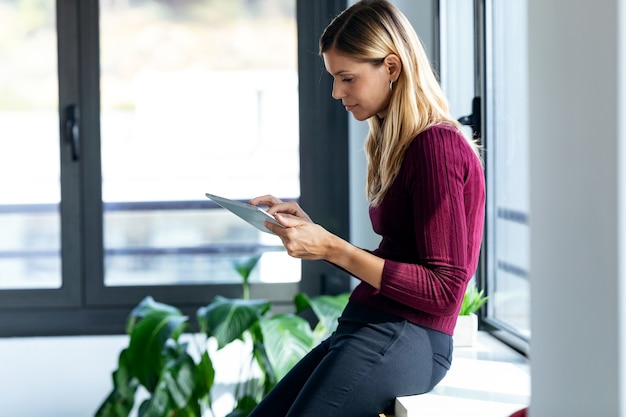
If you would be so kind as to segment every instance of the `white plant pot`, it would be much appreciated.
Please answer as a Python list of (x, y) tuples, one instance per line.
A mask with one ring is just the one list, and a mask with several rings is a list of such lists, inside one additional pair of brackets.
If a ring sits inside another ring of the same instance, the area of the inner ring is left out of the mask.
[(478, 331), (478, 319), (477, 315), (473, 313), (469, 315), (462, 315), (458, 316), (453, 336), (453, 347), (471, 347), (475, 345)]

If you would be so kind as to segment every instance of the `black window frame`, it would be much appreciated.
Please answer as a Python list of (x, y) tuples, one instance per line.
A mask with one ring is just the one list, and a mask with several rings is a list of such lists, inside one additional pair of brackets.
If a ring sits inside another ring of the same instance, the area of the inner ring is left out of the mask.
[[(71, 145), (61, 139), (61, 174), (62, 192), (60, 208), (62, 227), (61, 243), (63, 286), (58, 289), (0, 290), (0, 313), (3, 317), (0, 327), (0, 337), (15, 336), (54, 336), (122, 334), (129, 311), (145, 296), (150, 295), (159, 301), (174, 304), (193, 319), (196, 308), (208, 304), (215, 295), (241, 297), (241, 286), (237, 284), (221, 284), (105, 287), (104, 282), (103, 211), (101, 188), (100, 130), (100, 111), (98, 91), (100, 81), (99, 66), (99, 0), (56, 0), (57, 18), (59, 93), (59, 131), (62, 139), (65, 107), (78, 104), (80, 111), (79, 127), (81, 139), (80, 158), (73, 161)], [(300, 152), (301, 190), (300, 203), (316, 221), (343, 238), (349, 238), (348, 124), (346, 114), (330, 95), (332, 87), (330, 77), (325, 77), (322, 63), (317, 53), (317, 43), (322, 30), (334, 16), (346, 7), (346, 1), (317, 1), (297, 0), (298, 54), (300, 121)], [(350, 276), (326, 262), (302, 261), (302, 282), (287, 284), (251, 284), (252, 297), (270, 299), (277, 309), (289, 309), (292, 304), (291, 295), (305, 291), (308, 295), (333, 294), (350, 290)]]
[[(493, 176), (497, 174), (487, 155), (494, 140), (507, 140), (502, 138), (490, 138), (490, 123), (494, 123), (489, 118), (492, 113), (488, 107), (492, 102), (487, 98), (491, 88), (491, 77), (493, 77), (493, 64), (491, 38), (489, 25), (493, 25), (492, 6), (493, 0), (474, 0), (475, 56), (475, 69), (476, 73), (475, 88), (478, 100), (478, 106), (480, 121), (481, 146), (483, 146), (483, 155), (487, 192), (486, 213), (483, 239), (478, 269), (476, 274), (477, 286), (484, 291), (487, 296), (493, 296), (494, 289), (492, 284), (496, 278), (497, 270), (503, 268), (498, 263), (494, 249), (496, 226), (496, 218), (510, 217), (509, 220), (528, 226), (529, 213), (504, 213), (502, 209), (495, 208), (494, 197)], [(486, 305), (479, 311), (479, 323), (480, 329), (488, 332), (495, 337), (524, 356), (528, 357), (530, 353), (530, 338), (524, 336), (507, 324), (489, 314), (489, 299)], [(529, 271), (521, 271), (517, 272), (529, 279)]]

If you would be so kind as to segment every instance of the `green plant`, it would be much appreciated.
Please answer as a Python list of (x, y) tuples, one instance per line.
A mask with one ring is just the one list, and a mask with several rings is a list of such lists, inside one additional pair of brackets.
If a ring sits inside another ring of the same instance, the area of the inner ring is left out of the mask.
[(473, 283), (467, 287), (462, 303), (459, 315), (469, 315), (478, 311), (485, 303), (488, 299), (488, 296), (485, 296), (483, 290), (479, 291)]
[(262, 255), (258, 255), (239, 261), (233, 261), (233, 267), (239, 274), (242, 280), (243, 299), (250, 299), (249, 281), (249, 277), (252, 271), (255, 267), (260, 259)]
[[(127, 417), (135, 406), (135, 401), (141, 386), (149, 396), (138, 406), (138, 417), (201, 417), (209, 410), (213, 416), (211, 393), (215, 380), (215, 370), (208, 345), (211, 338), (216, 341), (218, 351), (238, 339), (251, 346), (250, 358), (241, 363), (242, 368), (256, 367), (258, 377), (242, 380), (235, 389), (236, 405), (228, 417), (246, 417), (256, 405), (299, 359), (336, 328), (337, 318), (347, 303), (348, 295), (309, 297), (300, 293), (294, 298), (295, 314), (271, 314), (271, 303), (266, 300), (248, 300), (248, 277), (260, 258), (255, 257), (233, 265), (242, 277), (245, 298), (231, 299), (218, 296), (209, 304), (197, 310), (196, 316), (200, 331), (189, 335), (196, 350), (192, 353), (188, 342), (182, 342), (180, 336), (191, 331), (188, 318), (177, 307), (157, 302), (151, 297), (144, 298), (130, 313), (127, 320), (126, 332), (130, 337), (129, 345), (120, 352), (118, 367), (113, 373), (113, 388), (96, 413), (96, 417)], [(311, 309), (318, 320), (314, 327), (298, 313)], [(249, 376), (253, 372), (241, 372)]]

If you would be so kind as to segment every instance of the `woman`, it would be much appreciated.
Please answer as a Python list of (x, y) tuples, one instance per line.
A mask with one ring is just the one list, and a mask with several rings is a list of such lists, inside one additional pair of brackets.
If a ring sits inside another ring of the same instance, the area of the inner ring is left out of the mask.
[(284, 228), (267, 223), (267, 227), (279, 236), (291, 256), (303, 259), (326, 260), (342, 268), (361, 281), (352, 294), (335, 333), (311, 352), (286, 375), (250, 415), (256, 417), (355, 417), (374, 416), (392, 409), (395, 397), (428, 392), (443, 378), (450, 366), (452, 357), (452, 335), (465, 289), (477, 266), (483, 226), (485, 193), (483, 172), (476, 144), (461, 134), (458, 124), (449, 113), (448, 106), (421, 44), (409, 22), (393, 5), (383, 0), (363, 0), (347, 9), (333, 20), (320, 37), (320, 51), (326, 69), (333, 78), (333, 94), (357, 120), (367, 120), (370, 128), (365, 147), (368, 158), (367, 191), (373, 228), (382, 238), (379, 247), (371, 252), (356, 247), (316, 225), (295, 202), (283, 202), (272, 196), (256, 197), (250, 204), (267, 206)]

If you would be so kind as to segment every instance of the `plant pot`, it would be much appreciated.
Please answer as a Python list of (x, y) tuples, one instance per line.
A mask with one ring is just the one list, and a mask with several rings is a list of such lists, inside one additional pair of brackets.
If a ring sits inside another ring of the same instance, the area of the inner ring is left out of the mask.
[(472, 313), (471, 314), (458, 316), (456, 325), (454, 330), (453, 341), (453, 347), (471, 347), (475, 345), (478, 331), (478, 318), (476, 314)]

